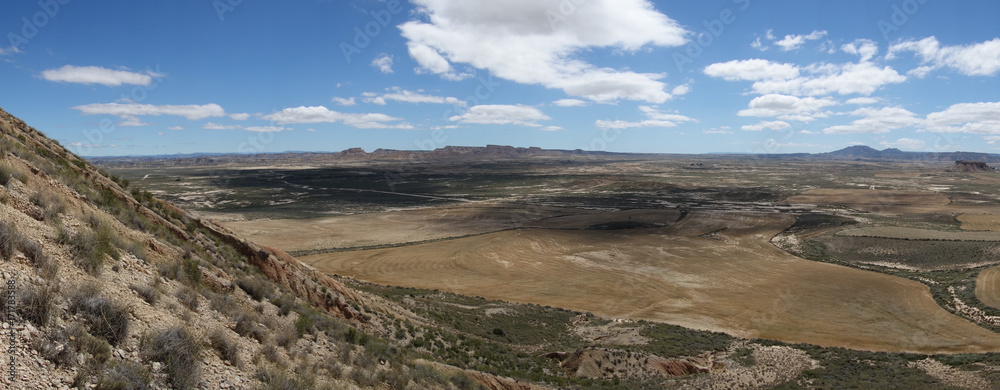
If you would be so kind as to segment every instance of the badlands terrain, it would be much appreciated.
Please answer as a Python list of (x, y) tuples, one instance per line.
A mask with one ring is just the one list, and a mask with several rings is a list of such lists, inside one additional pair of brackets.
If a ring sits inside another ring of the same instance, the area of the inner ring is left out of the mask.
[[(103, 168), (191, 212), (196, 219), (216, 221), (242, 238), (283, 251), (339, 282), (399, 305), (440, 330), (441, 341), (401, 337), (400, 345), (429, 353), (444, 363), (544, 385), (567, 383), (572, 387), (643, 386), (743, 388), (853, 386), (928, 388), (991, 388), (1000, 384), (1000, 198), (996, 192), (1000, 177), (990, 166), (996, 156), (964, 153), (912, 153), (856, 147), (819, 155), (640, 155), (530, 149), (492, 146), (484, 148), (446, 148), (425, 152), (351, 150), (329, 154), (98, 159)], [(480, 339), (479, 349), (519, 351), (513, 356), (472, 359), (445, 340), (452, 337)]]

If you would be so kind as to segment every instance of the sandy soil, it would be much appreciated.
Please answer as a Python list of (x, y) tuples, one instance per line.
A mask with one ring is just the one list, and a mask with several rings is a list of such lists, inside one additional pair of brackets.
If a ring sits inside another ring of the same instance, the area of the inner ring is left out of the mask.
[[(448, 241), (386, 249), (323, 254), (300, 258), (320, 270), (378, 283), (442, 290), (467, 295), (568, 308), (612, 317), (654, 320), (700, 329), (720, 331), (743, 337), (755, 337), (879, 351), (908, 351), (924, 353), (1000, 351), (1000, 336), (949, 313), (936, 304), (925, 284), (896, 277), (797, 258), (771, 245), (768, 240), (794, 222), (791, 215), (738, 212), (695, 212), (669, 227), (610, 231), (538, 229), (511, 230)], [(715, 239), (700, 237), (713, 231)]]

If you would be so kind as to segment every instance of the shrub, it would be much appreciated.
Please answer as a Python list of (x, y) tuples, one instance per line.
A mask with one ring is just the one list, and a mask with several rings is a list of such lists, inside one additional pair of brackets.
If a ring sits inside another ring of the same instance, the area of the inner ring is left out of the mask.
[(106, 256), (110, 256), (117, 261), (121, 257), (114, 245), (114, 238), (111, 229), (105, 225), (100, 224), (99, 220), (92, 220), (92, 225), (96, 223), (96, 228), (97, 234), (83, 231), (76, 234), (71, 234), (60, 228), (59, 241), (64, 244), (69, 245), (74, 256), (77, 265), (91, 275), (95, 275), (99, 274), (103, 266)]
[(130, 361), (125, 360), (118, 361), (104, 368), (99, 374), (95, 389), (100, 390), (138, 390), (151, 389), (150, 384), (152, 377), (151, 373), (144, 365)]
[(145, 337), (142, 344), (143, 355), (147, 360), (156, 361), (164, 364), (164, 370), (170, 383), (177, 389), (187, 389), (194, 388), (200, 376), (200, 345), (185, 327), (173, 327)]
[(272, 300), (271, 299), (271, 303), (278, 307), (278, 313), (281, 317), (289, 314), (294, 306), (295, 299), (292, 295), (288, 294), (283, 294), (279, 297)]
[(187, 278), (188, 282), (192, 285), (196, 286), (200, 284), (201, 279), (202, 275), (199, 267), (200, 263), (198, 259), (190, 257), (185, 257), (183, 260), (183, 269)]
[(287, 349), (293, 346), (298, 339), (299, 335), (293, 327), (287, 327), (287, 326), (275, 332), (275, 341), (278, 345), (283, 347)]
[(45, 327), (48, 323), (54, 307), (54, 302), (58, 295), (58, 287), (50, 282), (46, 284), (29, 288), (25, 290), (22, 294), (20, 306), (22, 309), (22, 317), (38, 327)]
[(251, 276), (247, 276), (237, 280), (237, 286), (248, 294), (252, 298), (257, 301), (262, 301), (273, 294), (273, 287), (267, 282)]
[(41, 192), (36, 192), (28, 199), (42, 210), (41, 219), (50, 221), (55, 220), (58, 216), (64, 212), (66, 207), (62, 200), (57, 196), (49, 194), (44, 194)]
[(84, 285), (71, 297), (70, 308), (71, 312), (82, 316), (89, 329), (90, 333), (105, 340), (112, 345), (118, 345), (127, 338), (130, 325), (130, 311), (124, 304), (113, 302), (106, 298), (98, 295), (99, 291), (95, 285)]
[(303, 335), (307, 333), (311, 333), (313, 329), (314, 325), (314, 321), (308, 313), (301, 313), (294, 323), (294, 325), (297, 335), (301, 337)]
[(192, 311), (197, 311), (200, 302), (199, 299), (199, 294), (193, 289), (189, 287), (183, 287), (178, 290), (176, 294), (177, 299)]
[(257, 315), (252, 313), (242, 313), (236, 319), (235, 332), (242, 336), (256, 339), (259, 343), (264, 344), (267, 340), (268, 335), (265, 329), (262, 328), (259, 324)]
[(4, 221), (0, 221), (0, 257), (4, 260), (9, 260), (12, 256), (19, 240), (20, 234), (10, 225)]
[(56, 274), (58, 270), (58, 264), (55, 260), (48, 257), (43, 251), (39, 244), (23, 236), (18, 238), (18, 249), (28, 258), (31, 263), (39, 269), (42, 276), (47, 280), (51, 280)]
[(227, 335), (226, 332), (221, 329), (217, 329), (209, 335), (209, 340), (211, 345), (218, 353), (221, 358), (227, 361), (234, 366), (239, 366), (239, 351), (238, 344)]
[(280, 370), (269, 368), (262, 368), (257, 371), (256, 377), (264, 384), (262, 389), (272, 390), (305, 390), (315, 388), (315, 379), (310, 375), (303, 373), (296, 376), (291, 376)]
[(52, 328), (45, 332), (43, 337), (34, 338), (33, 347), (38, 352), (40, 356), (52, 362), (61, 367), (73, 367), (76, 363), (76, 357), (77, 351), (75, 343), (71, 340), (71, 336), (75, 341), (83, 331), (79, 325), (75, 323), (67, 327), (58, 329)]
[(27, 176), (24, 172), (8, 163), (4, 162), (0, 162), (0, 185), (6, 186), (12, 178), (17, 179), (23, 183), (27, 183)]
[(146, 302), (151, 305), (154, 305), (158, 302), (160, 293), (156, 287), (152, 286), (148, 286), (130, 285), (130, 289), (134, 291)]

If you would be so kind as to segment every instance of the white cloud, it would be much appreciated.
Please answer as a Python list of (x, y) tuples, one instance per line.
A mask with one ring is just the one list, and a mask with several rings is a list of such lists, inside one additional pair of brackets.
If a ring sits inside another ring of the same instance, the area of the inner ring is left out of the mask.
[(748, 109), (740, 110), (737, 114), (741, 116), (766, 117), (776, 117), (783, 120), (790, 120), (802, 122), (809, 122), (817, 118), (828, 117), (827, 113), (821, 110), (825, 107), (837, 104), (835, 100), (827, 97), (823, 98), (815, 98), (811, 97), (801, 98), (793, 96), (774, 94), (768, 94), (754, 98), (748, 105)]
[(223, 125), (211, 122), (209, 122), (203, 125), (203, 129), (212, 130), (227, 130), (240, 129), (243, 127), (239, 125)]
[(901, 138), (894, 142), (884, 141), (879, 142), (881, 146), (887, 148), (897, 148), (903, 150), (907, 150), (911, 151), (916, 150), (923, 150), (927, 144), (922, 140), (915, 139), (909, 138)]
[(546, 126), (541, 129), (541, 130), (546, 131), (554, 131), (563, 130), (563, 127), (557, 126)]
[(731, 127), (727, 126), (721, 126), (717, 128), (712, 128), (705, 130), (702, 131), (702, 133), (707, 134), (733, 134), (732, 130), (731, 132)]
[(746, 131), (760, 131), (766, 129), (775, 130), (779, 130), (791, 127), (789, 123), (782, 121), (763, 121), (753, 125), (746, 125), (741, 127), (741, 130)]
[(942, 46), (935, 36), (931, 36), (918, 41), (912, 40), (900, 42), (890, 46), (886, 59), (892, 59), (902, 52), (913, 52), (920, 57), (922, 64), (929, 64), (917, 68), (912, 71), (916, 77), (923, 77), (932, 70), (944, 67), (952, 68), (962, 74), (970, 76), (991, 76), (1000, 73), (1000, 37), (989, 41), (967, 45)]
[(334, 102), (341, 106), (352, 106), (356, 105), (356, 102), (354, 97), (348, 98), (337, 97), (333, 97), (332, 100)]
[(802, 130), (798, 132), (801, 134), (811, 135), (822, 134), (821, 132), (806, 130)]
[(151, 115), (152, 116), (169, 115), (180, 116), (192, 120), (198, 120), (210, 117), (220, 117), (226, 115), (224, 109), (220, 106), (216, 104), (194, 105), (159, 105), (124, 103), (96, 103), (72, 107), (72, 108), (80, 111), (84, 114), (89, 115), (104, 114), (122, 117)]
[[(840, 64), (816, 63), (803, 67), (791, 64), (783, 64), (760, 59), (747, 59), (712, 64), (705, 68), (704, 74), (714, 77), (722, 78), (729, 81), (754, 81), (752, 88), (754, 92), (762, 94), (776, 93), (800, 96), (809, 96), (826, 95), (835, 93), (840, 95), (855, 94), (869, 95), (884, 85), (903, 82), (907, 79), (889, 67), (880, 68), (869, 62), (850, 63)], [(854, 49), (859, 52), (867, 49)]]
[(143, 122), (138, 117), (130, 115), (126, 115), (121, 117), (121, 121), (119, 122), (117, 126), (122, 127), (139, 127), (150, 126), (151, 124)]
[(675, 127), (682, 122), (697, 122), (694, 119), (683, 115), (664, 113), (659, 111), (657, 107), (653, 106), (639, 106), (639, 109), (648, 119), (636, 122), (625, 121), (621, 120), (609, 121), (599, 120), (595, 121), (595, 125), (600, 128), (621, 129), (648, 127), (659, 127), (668, 128)]
[(707, 66), (704, 71), (705, 74), (714, 77), (722, 78), (728, 81), (732, 81), (787, 80), (797, 78), (799, 75), (798, 67), (792, 64), (786, 64), (773, 62), (761, 59), (749, 59), (747, 60), (735, 60), (722, 63), (717, 63)]
[(860, 97), (856, 98), (849, 99), (845, 102), (846, 104), (863, 105), (869, 105), (877, 103), (880, 101), (878, 98), (866, 97)]
[(993, 145), (1000, 141), (1000, 136), (983, 136), (983, 138), (988, 144)]
[(590, 105), (585, 101), (577, 99), (560, 99), (552, 102), (554, 105), (562, 107), (578, 107)]
[(246, 127), (241, 128), (246, 131), (259, 132), (275, 132), (288, 131), (292, 130), (291, 128), (275, 126), (250, 126)]
[(402, 89), (398, 87), (392, 87), (389, 93), (381, 95), (369, 92), (363, 93), (363, 101), (380, 105), (385, 105), (387, 101), (395, 101), (411, 103), (422, 103), (445, 104), (450, 104), (464, 107), (468, 104), (464, 101), (454, 97), (449, 97), (435, 96), (422, 94), (422, 89), (415, 92)]
[(250, 116), (250, 114), (246, 113), (236, 113), (234, 114), (230, 114), (229, 117), (234, 120), (241, 121), (247, 120)]
[(305, 130), (305, 131), (310, 132), (316, 132), (316, 130), (312, 128), (308, 128), (306, 129)]
[(407, 123), (386, 123), (402, 121), (402, 119), (379, 113), (343, 113), (330, 110), (322, 106), (315, 106), (307, 107), (302, 106), (293, 108), (286, 108), (281, 111), (262, 116), (261, 119), (272, 121), (279, 124), (300, 123), (342, 123), (349, 126), (366, 129), (377, 128), (412, 129), (414, 127)]
[(184, 127), (180, 126), (170, 126), (172, 127), (168, 127), (167, 130), (177, 131), (184, 130)]
[(841, 50), (849, 54), (858, 55), (861, 62), (869, 62), (878, 52), (878, 44), (869, 39), (858, 39), (851, 43), (845, 44), (841, 46)]
[(42, 78), (49, 81), (88, 84), (99, 84), (107, 86), (119, 86), (125, 84), (147, 86), (152, 83), (154, 77), (161, 77), (162, 75), (149, 71), (142, 73), (133, 72), (125, 70), (116, 70), (93, 66), (87, 66), (79, 67), (71, 65), (66, 65), (60, 68), (46, 70), (41, 73)]
[(853, 121), (850, 125), (841, 125), (828, 127), (822, 131), (827, 134), (873, 133), (885, 133), (895, 130), (915, 125), (920, 123), (920, 119), (916, 118), (914, 113), (900, 107), (886, 107), (879, 109), (867, 107), (862, 107), (852, 112), (851, 116), (858, 116), (863, 118)]
[(668, 17), (658, 12), (648, 0), (593, 0), (572, 3), (575, 8), (572, 14), (564, 17), (560, 12), (566, 0), (515, 0), (484, 2), (471, 2), (459, 0), (414, 0), (418, 11), (427, 21), (410, 21), (398, 26), (407, 40), (409, 54), (420, 66), (420, 70), (452, 78), (458, 77), (453, 64), (467, 64), (479, 69), (486, 69), (498, 77), (524, 84), (534, 84), (562, 90), (569, 95), (602, 102), (625, 99), (660, 103), (672, 97), (665, 89), (661, 74), (642, 73), (596, 66), (581, 59), (578, 53), (595, 48), (608, 48), (633, 53), (647, 46), (674, 47), (685, 44), (689, 33)]
[(536, 121), (552, 119), (535, 107), (520, 105), (478, 105), (469, 108), (464, 114), (450, 117), (450, 121), (459, 121), (465, 124), (509, 124), (533, 127), (542, 127)]
[(392, 64), (393, 66), (393, 56), (383, 52), (379, 54), (375, 57), (370, 65), (378, 69), (383, 73), (393, 73)]
[(686, 84), (682, 84), (684, 85), (679, 85), (674, 88), (670, 92), (672, 96), (681, 96), (687, 94), (691, 89), (690, 85)]
[(947, 133), (999, 134), (1000, 134), (1000, 102), (981, 102), (977, 103), (963, 103), (955, 104), (942, 111), (928, 114), (923, 123), (923, 128), (928, 131)]
[[(820, 39), (827, 35), (827, 31), (821, 31), (817, 30), (807, 35), (787, 35), (781, 40), (774, 41), (774, 44), (779, 47), (783, 51), (789, 51), (798, 49), (807, 41)], [(770, 36), (771, 32), (769, 31), (768, 35)], [(770, 37), (773, 41), (773, 36)]]

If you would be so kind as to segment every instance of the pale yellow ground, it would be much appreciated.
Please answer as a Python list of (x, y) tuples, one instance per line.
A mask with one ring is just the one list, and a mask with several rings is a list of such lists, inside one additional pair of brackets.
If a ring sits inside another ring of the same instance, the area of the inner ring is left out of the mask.
[(992, 214), (964, 214), (957, 217), (958, 221), (962, 222), (961, 228), (966, 230), (989, 231), (1000, 232), (1000, 215)]
[(1000, 309), (1000, 266), (995, 266), (981, 271), (977, 278), (976, 283), (975, 296), (983, 303), (994, 308)]
[[(385, 284), (444, 290), (461, 294), (589, 311), (602, 315), (660, 321), (698, 329), (717, 330), (744, 337), (756, 337), (859, 349), (929, 353), (1000, 351), (1000, 336), (951, 314), (935, 304), (926, 285), (893, 276), (800, 259), (775, 248), (767, 240), (793, 223), (792, 215), (731, 212), (694, 212), (678, 223), (663, 228), (604, 231), (541, 229), (526, 228), (426, 244), (386, 249), (323, 254), (300, 258), (322, 271)], [(711, 239), (699, 236), (725, 228)]]

